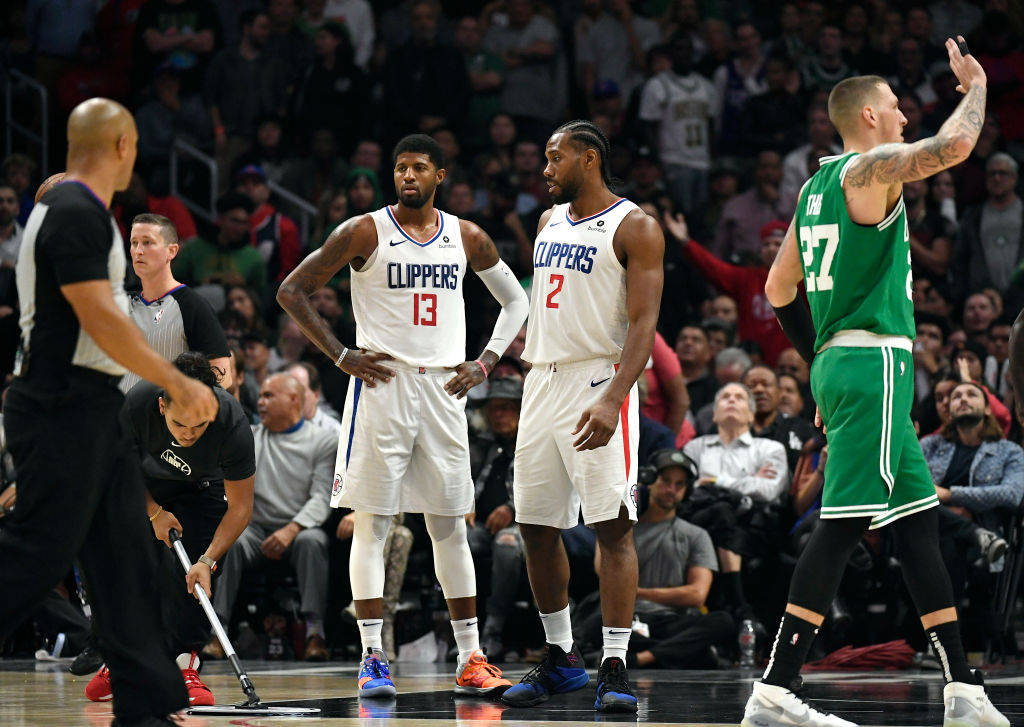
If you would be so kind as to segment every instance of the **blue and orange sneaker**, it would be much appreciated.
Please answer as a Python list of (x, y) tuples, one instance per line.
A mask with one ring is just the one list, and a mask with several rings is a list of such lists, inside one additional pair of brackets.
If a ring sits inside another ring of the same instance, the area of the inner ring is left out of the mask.
[(595, 709), (600, 712), (607, 713), (636, 713), (638, 709), (638, 702), (629, 685), (626, 667), (622, 660), (615, 657), (604, 659), (599, 669), (597, 692), (595, 703)]
[(393, 697), (397, 694), (397, 690), (390, 676), (388, 660), (384, 652), (377, 649), (367, 648), (367, 652), (362, 664), (358, 679), (359, 691), (359, 697), (384, 698)]
[(506, 690), (502, 696), (502, 702), (513, 707), (526, 707), (535, 705), (545, 701), (553, 694), (562, 694), (583, 688), (590, 681), (581, 655), (575, 644), (569, 652), (565, 652), (558, 645), (546, 644), (544, 657), (540, 663), (523, 677), (520, 683)]

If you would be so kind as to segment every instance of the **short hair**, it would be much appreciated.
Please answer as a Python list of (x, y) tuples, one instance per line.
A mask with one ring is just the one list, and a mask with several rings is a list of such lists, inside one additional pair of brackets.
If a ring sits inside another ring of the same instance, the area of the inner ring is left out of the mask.
[(774, 379), (777, 385), (778, 383), (779, 375), (769, 366), (765, 364), (754, 364), (745, 370), (741, 378), (741, 382), (752, 372), (760, 369), (769, 372)]
[(936, 326), (940, 330), (942, 341), (944, 344), (949, 337), (950, 331), (949, 321), (943, 316), (938, 315), (923, 311), (919, 311), (915, 313), (915, 326), (924, 324)]
[(177, 244), (179, 240), (174, 223), (168, 218), (164, 216), (152, 213), (142, 213), (134, 217), (132, 221), (132, 226), (139, 224), (147, 224), (154, 225), (160, 228), (160, 233), (166, 245)]
[(990, 170), (995, 163), (1006, 163), (1010, 168), (1011, 173), (1016, 177), (1018, 173), (1019, 166), (1016, 160), (1010, 155), (1004, 152), (996, 152), (989, 157), (985, 164), (986, 171)]
[(235, 191), (228, 191), (216, 201), (216, 210), (219, 216), (235, 209), (244, 209), (248, 214), (252, 214), (255, 208), (255, 204), (249, 196)]
[[(205, 354), (195, 351), (185, 351), (174, 359), (173, 364), (181, 373), (190, 378), (195, 379), (211, 388), (217, 386), (217, 378)], [(171, 398), (168, 392), (164, 391), (161, 396), (166, 403), (171, 403)]]
[(738, 365), (744, 372), (751, 367), (752, 361), (749, 355), (741, 349), (734, 347), (728, 347), (719, 352), (715, 358), (715, 368), (723, 367), (733, 365)]
[(740, 382), (730, 382), (719, 387), (715, 394), (713, 405), (716, 408), (724, 392), (724, 389), (731, 386), (736, 386), (741, 388), (746, 393), (749, 406), (751, 413), (756, 412), (756, 401), (752, 392), (746, 385)]
[(885, 79), (877, 75), (865, 75), (852, 77), (841, 81), (833, 88), (828, 97), (828, 114), (831, 122), (841, 135), (851, 132), (853, 122), (863, 107), (877, 91), (879, 85), (889, 85)]
[(601, 176), (606, 186), (610, 187), (614, 185), (615, 180), (611, 176), (609, 161), (611, 150), (610, 142), (607, 137), (597, 124), (589, 120), (577, 119), (559, 126), (553, 133), (564, 133), (568, 135), (572, 143), (579, 149), (594, 149), (598, 154), (600, 162)]
[(3, 160), (2, 166), (2, 170), (5, 176), (10, 169), (19, 169), (26, 172), (30, 175), (34, 174), (37, 167), (36, 162), (30, 157), (24, 154), (18, 153), (12, 153)]
[(297, 361), (281, 366), (280, 373), (287, 373), (292, 369), (296, 367), (302, 368), (306, 371), (309, 383), (309, 390), (318, 395), (321, 389), (321, 382), (318, 370), (314, 365), (306, 361)]
[(394, 148), (392, 156), (392, 163), (396, 164), (399, 155), (405, 153), (415, 153), (427, 155), (436, 169), (444, 169), (445, 163), (443, 149), (435, 139), (425, 134), (414, 134), (403, 137)]

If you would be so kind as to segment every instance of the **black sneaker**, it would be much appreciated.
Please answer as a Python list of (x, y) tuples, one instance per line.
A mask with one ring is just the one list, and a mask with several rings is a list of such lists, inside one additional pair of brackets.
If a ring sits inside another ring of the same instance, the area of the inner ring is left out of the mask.
[(622, 660), (616, 657), (612, 657), (604, 660), (598, 672), (598, 682), (595, 709), (600, 712), (607, 713), (636, 713), (638, 709), (638, 702), (629, 685), (626, 666)]
[(568, 652), (564, 652), (558, 645), (546, 644), (544, 657), (541, 662), (523, 677), (521, 681), (504, 692), (501, 699), (506, 704), (513, 707), (526, 707), (535, 705), (545, 701), (553, 694), (559, 694), (582, 689), (589, 681), (589, 676), (585, 669), (583, 659), (576, 645)]
[(98, 649), (89, 643), (75, 658), (69, 667), (69, 672), (77, 676), (84, 676), (93, 674), (98, 671), (104, 662), (103, 656)]

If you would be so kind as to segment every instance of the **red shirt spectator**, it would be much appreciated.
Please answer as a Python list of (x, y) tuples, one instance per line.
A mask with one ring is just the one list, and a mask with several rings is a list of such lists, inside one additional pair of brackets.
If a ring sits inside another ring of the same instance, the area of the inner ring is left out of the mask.
[(268, 278), (270, 282), (281, 282), (297, 265), (301, 258), (302, 243), (297, 225), (292, 219), (277, 211), (269, 201), (271, 195), (264, 170), (259, 165), (248, 165), (240, 170), (236, 177), (236, 190), (251, 198), (257, 206), (250, 219), (250, 228), (252, 236), (251, 244), (258, 249), (267, 267)]
[[(758, 267), (732, 265), (719, 259), (699, 244), (692, 241), (684, 242), (683, 250), (687, 258), (715, 288), (731, 296), (737, 303), (739, 310), (737, 332), (741, 340), (754, 340), (761, 346), (765, 363), (773, 368), (780, 352), (791, 345), (782, 330), (773, 310), (764, 293), (764, 288), (770, 268), (789, 226), (781, 220), (773, 220), (761, 228), (761, 255), (762, 265)], [(669, 232), (681, 240), (687, 240), (677, 234), (679, 222), (674, 220), (668, 227)]]
[(642, 411), (645, 415), (668, 426), (678, 436), (689, 405), (689, 398), (678, 357), (660, 334), (656, 333), (651, 358), (644, 373), (648, 384), (648, 394)]

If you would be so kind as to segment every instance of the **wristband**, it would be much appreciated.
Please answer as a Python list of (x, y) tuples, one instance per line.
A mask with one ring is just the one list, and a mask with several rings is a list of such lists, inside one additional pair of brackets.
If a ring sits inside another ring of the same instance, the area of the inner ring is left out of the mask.
[(335, 366), (340, 368), (343, 361), (349, 352), (349, 348), (345, 347), (344, 346), (343, 350), (335, 362)]
[(149, 517), (149, 521), (152, 523), (155, 519), (163, 510), (162, 506), (160, 506), (156, 512), (151, 516)]
[(480, 366), (484, 374), (485, 378), (489, 375), (488, 369), (485, 365), (480, 359), (476, 359), (474, 362)]

